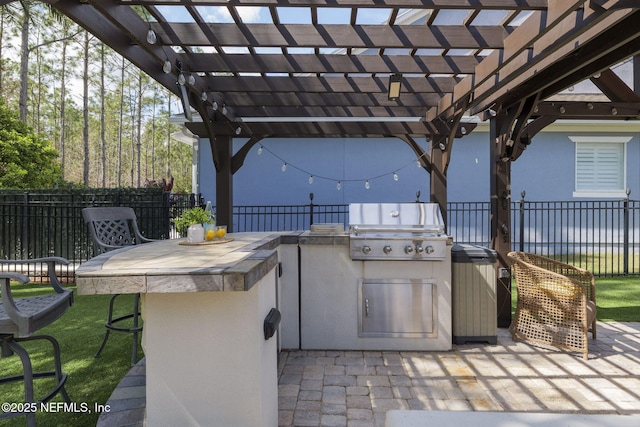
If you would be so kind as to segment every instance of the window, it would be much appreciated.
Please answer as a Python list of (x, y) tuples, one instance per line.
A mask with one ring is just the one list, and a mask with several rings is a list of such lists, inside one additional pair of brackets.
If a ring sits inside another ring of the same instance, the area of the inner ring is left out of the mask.
[(630, 141), (632, 137), (603, 137), (585, 136), (583, 137), (569, 137), (575, 144), (575, 184), (574, 197), (626, 197), (626, 143)]

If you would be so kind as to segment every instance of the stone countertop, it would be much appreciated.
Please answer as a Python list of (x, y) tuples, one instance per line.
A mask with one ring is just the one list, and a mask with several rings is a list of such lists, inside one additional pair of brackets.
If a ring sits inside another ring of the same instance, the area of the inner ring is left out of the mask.
[(338, 233), (327, 234), (319, 233), (315, 233), (306, 231), (299, 235), (298, 244), (303, 245), (329, 245), (333, 246), (337, 245), (344, 246), (349, 246), (349, 236), (346, 232)]
[(173, 239), (131, 246), (105, 253), (89, 260), (81, 265), (76, 272), (76, 281), (79, 294), (167, 293), (221, 291), (247, 291), (278, 264), (277, 249), (284, 234), (266, 233), (232, 233), (227, 236), (234, 239), (225, 243), (206, 245), (179, 245), (187, 239)]

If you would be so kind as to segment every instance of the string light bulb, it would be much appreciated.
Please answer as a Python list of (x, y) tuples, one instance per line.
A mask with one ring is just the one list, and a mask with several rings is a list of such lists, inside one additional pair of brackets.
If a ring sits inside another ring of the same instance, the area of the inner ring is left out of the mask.
[(287, 163), (284, 163), (281, 168), (281, 171), (284, 172), (286, 171), (287, 167)]
[(201, 94), (201, 99), (203, 102), (207, 101), (208, 97), (208, 95), (206, 91), (203, 91)]
[(172, 68), (172, 66), (171, 62), (167, 59), (163, 64), (163, 72), (167, 74), (171, 72)]
[(194, 85), (196, 81), (195, 77), (191, 74), (189, 74), (188, 79), (188, 81), (189, 85), (193, 86)]
[(341, 190), (342, 186), (342, 185), (341, 181), (338, 181), (336, 185), (336, 189), (339, 191)]
[(182, 86), (184, 86), (186, 82), (186, 79), (183, 73), (180, 73), (178, 77), (178, 83)]
[(418, 168), (421, 168), (422, 165), (421, 164), (420, 159), (417, 159), (416, 162), (416, 164)]
[(212, 108), (215, 110), (219, 109), (218, 108), (218, 104), (217, 101), (214, 101), (212, 104)]
[(365, 185), (365, 189), (368, 189), (366, 190), (370, 189), (370, 185), (369, 180), (366, 180)]
[(313, 176), (314, 175), (310, 175), (308, 180), (309, 184), (313, 184), (314, 179)]
[(257, 154), (260, 155), (263, 153), (263, 147), (261, 144), (258, 149)]
[(395, 172), (393, 172), (393, 180), (397, 182), (399, 179), (399, 177), (397, 173)]
[(227, 114), (227, 109), (226, 104), (223, 104), (222, 109), (222, 114), (225, 115)]
[(148, 43), (152, 45), (156, 43), (157, 41), (157, 36), (153, 29), (149, 28), (146, 39)]

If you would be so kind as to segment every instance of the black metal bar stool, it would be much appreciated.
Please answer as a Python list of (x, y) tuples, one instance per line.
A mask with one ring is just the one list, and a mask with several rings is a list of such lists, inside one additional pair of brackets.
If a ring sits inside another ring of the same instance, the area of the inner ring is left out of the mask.
[[(26, 415), (27, 426), (36, 426), (34, 406), (47, 402), (57, 394), (61, 394), (66, 403), (72, 403), (64, 387), (67, 376), (62, 370), (60, 356), (60, 348), (56, 339), (48, 335), (33, 335), (36, 331), (56, 321), (73, 303), (73, 292), (61, 285), (57, 277), (55, 269), (56, 264), (66, 265), (70, 263), (66, 259), (57, 257), (49, 257), (27, 260), (0, 260), (4, 264), (23, 264), (27, 263), (46, 264), (51, 285), (56, 292), (39, 296), (20, 298), (14, 298), (12, 294), (11, 280), (23, 284), (29, 282), (29, 277), (15, 272), (0, 271), (0, 288), (1, 292), (0, 307), (0, 356), (4, 358), (16, 354), (21, 360), (23, 368), (23, 374), (0, 378), (0, 384), (19, 381), (24, 382), (24, 391), (27, 410), (22, 412), (6, 412), (0, 413), (0, 419), (12, 418), (17, 416)], [(37, 340), (47, 340), (53, 347), (54, 369), (50, 371), (34, 372), (28, 351), (19, 343)], [(51, 377), (56, 378), (56, 385), (41, 399), (35, 400), (33, 383), (35, 379)]]
[[(88, 226), (89, 232), (93, 242), (94, 256), (130, 245), (146, 243), (154, 241), (143, 236), (139, 230), (135, 213), (131, 207), (92, 207), (82, 209), (83, 217)], [(138, 341), (138, 334), (142, 331), (140, 305), (140, 293), (133, 294), (133, 307), (126, 314), (114, 316), (114, 308), (117, 299), (124, 294), (114, 294), (110, 300), (107, 323), (105, 323), (106, 331), (104, 339), (95, 357), (99, 357), (105, 346), (112, 331), (129, 333), (133, 334), (131, 366), (135, 365), (137, 361)]]

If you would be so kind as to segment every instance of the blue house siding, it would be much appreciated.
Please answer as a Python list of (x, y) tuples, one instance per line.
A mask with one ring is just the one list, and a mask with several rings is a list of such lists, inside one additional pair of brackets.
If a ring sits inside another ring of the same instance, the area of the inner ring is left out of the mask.
[[(234, 176), (234, 205), (296, 205), (309, 203), (309, 193), (314, 193), (314, 204), (346, 204), (356, 202), (399, 202), (416, 201), (416, 191), (421, 192), (420, 201), (429, 201), (430, 176), (424, 169), (417, 167), (415, 154), (406, 143), (396, 138), (348, 139), (344, 138), (305, 139), (264, 139), (252, 148), (242, 167)], [(539, 133), (521, 157), (512, 164), (512, 199), (518, 200), (522, 191), (526, 191), (526, 199), (530, 201), (556, 201), (585, 200), (573, 196), (575, 188), (575, 144), (568, 136), (586, 136), (594, 133), (582, 131), (546, 132)], [(448, 171), (448, 200), (452, 202), (487, 202), (490, 196), (489, 133), (481, 129), (455, 141)], [(626, 160), (626, 187), (631, 190), (631, 198), (640, 198), (640, 140), (638, 132), (602, 132), (600, 136), (625, 136), (632, 137), (627, 145)], [(201, 140), (199, 146), (199, 161), (200, 191), (207, 200), (215, 200), (215, 174), (208, 141)], [(244, 144), (245, 140), (235, 140), (234, 153)], [(426, 140), (418, 141), (423, 147), (428, 147)], [(338, 179), (341, 181), (341, 191), (336, 188)], [(364, 188), (367, 178), (370, 185), (369, 189)], [(394, 171), (399, 176), (396, 182), (393, 177)], [(287, 163), (286, 173), (280, 170)], [(313, 183), (309, 184), (309, 177), (313, 175)], [(262, 155), (257, 153), (262, 144)]]
[[(314, 204), (347, 204), (353, 202), (399, 202), (416, 201), (416, 191), (421, 191), (421, 201), (429, 201), (429, 173), (417, 166), (415, 154), (407, 144), (396, 138), (349, 139), (337, 138), (299, 140), (274, 138), (262, 140), (263, 152), (258, 156), (259, 143), (252, 148), (240, 170), (234, 174), (234, 205), (284, 205), (309, 203), (309, 193), (314, 193)], [(200, 192), (208, 199), (215, 199), (215, 177), (209, 144), (200, 142)], [(234, 141), (234, 151), (238, 150), (245, 141)], [(365, 182), (368, 178), (371, 189), (365, 189)], [(286, 161), (286, 173), (280, 170)], [(341, 180), (341, 189), (337, 190), (337, 182)], [(313, 175), (313, 183), (309, 184), (309, 177)], [(398, 176), (398, 182), (393, 177), (394, 171)]]

